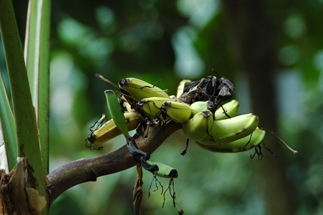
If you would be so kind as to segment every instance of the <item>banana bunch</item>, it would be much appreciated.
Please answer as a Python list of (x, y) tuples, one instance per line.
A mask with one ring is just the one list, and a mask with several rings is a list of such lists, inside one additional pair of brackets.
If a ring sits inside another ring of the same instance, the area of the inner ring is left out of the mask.
[(223, 105), (223, 109), (218, 107), (214, 114), (209, 110), (206, 110), (206, 105), (198, 105), (199, 107), (203, 107), (202, 111), (194, 115), (193, 117), (183, 124), (183, 131), (187, 138), (193, 140), (200, 146), (205, 149), (216, 152), (236, 152), (245, 151), (255, 147), (261, 143), (265, 135), (265, 131), (258, 128), (259, 118), (252, 114), (237, 115), (239, 107), (239, 103), (235, 100), (231, 100)]
[(142, 195), (142, 167), (154, 175), (154, 180), (158, 181), (157, 176), (171, 179), (167, 188), (163, 193), (165, 200), (165, 194), (168, 190), (179, 215), (184, 213), (177, 205), (175, 201), (174, 178), (178, 177), (177, 170), (167, 165), (157, 162), (150, 161), (150, 155), (137, 148), (135, 139), (129, 135), (129, 131), (137, 128), (147, 128), (147, 123), (160, 123), (161, 128), (170, 120), (182, 124), (183, 131), (188, 140), (192, 140), (204, 149), (215, 152), (240, 152), (255, 148), (257, 154), (261, 156), (260, 145), (265, 136), (266, 132), (258, 127), (259, 122), (259, 118), (251, 113), (247, 114), (238, 115), (240, 103), (233, 99), (234, 87), (232, 83), (226, 78), (218, 78), (214, 76), (210, 76), (197, 81), (184, 80), (179, 84), (176, 97), (167, 95), (167, 90), (163, 90), (142, 80), (134, 78), (127, 78), (120, 80), (117, 87), (121, 95), (119, 100), (113, 90), (106, 90), (105, 94), (110, 115), (112, 119), (104, 123), (106, 117), (104, 114), (90, 129), (91, 133), (86, 140), (86, 147), (100, 149), (102, 144), (121, 134), (124, 135), (128, 149), (138, 163), (137, 167), (138, 179), (134, 189), (134, 207), (137, 214), (139, 214)]
[[(142, 80), (135, 78), (129, 78), (121, 79), (118, 84), (118, 88), (122, 95), (125, 101), (131, 108), (128, 108), (128, 112), (123, 113), (122, 117), (125, 121), (126, 129), (130, 131), (145, 123), (145, 119), (150, 119), (164, 123), (169, 120), (182, 124), (183, 131), (187, 138), (195, 142), (204, 149), (217, 152), (236, 152), (248, 150), (260, 144), (265, 135), (265, 131), (258, 128), (259, 118), (252, 114), (238, 115), (239, 107), (239, 102), (232, 98), (234, 91), (234, 86), (228, 79), (211, 76), (206, 78), (196, 81), (184, 80), (179, 84), (176, 97), (167, 95), (167, 90), (163, 90)], [(99, 148), (101, 144), (108, 141), (124, 132), (119, 128), (115, 122), (116, 118), (112, 116), (112, 119), (101, 125), (103, 120), (101, 118), (96, 124), (87, 139), (87, 146), (91, 148)]]

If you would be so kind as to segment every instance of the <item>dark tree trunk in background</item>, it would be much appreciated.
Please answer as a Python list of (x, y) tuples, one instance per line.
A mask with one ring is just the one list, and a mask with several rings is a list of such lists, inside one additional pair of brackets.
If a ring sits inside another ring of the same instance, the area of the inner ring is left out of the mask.
[[(260, 126), (271, 130), (277, 133), (277, 102), (274, 84), (274, 75), (277, 70), (277, 65), (276, 44), (274, 44), (279, 34), (279, 26), (276, 25), (274, 20), (276, 13), (269, 13), (269, 10), (274, 11), (270, 6), (266, 5), (264, 1), (254, 0), (244, 1), (222, 0), (225, 16), (227, 20), (229, 33), (228, 41), (232, 45), (237, 62), (239, 67), (247, 78), (252, 102), (252, 112), (260, 117)], [(262, 188), (266, 199), (266, 214), (275, 214), (279, 215), (286, 214), (294, 214), (294, 197), (292, 187), (286, 177), (286, 158), (283, 156), (290, 152), (279, 143), (277, 138), (267, 132), (265, 140), (266, 146), (270, 148), (278, 157), (277, 159), (269, 155), (263, 147), (265, 158), (257, 164), (259, 167), (257, 169), (258, 176), (257, 181)]]

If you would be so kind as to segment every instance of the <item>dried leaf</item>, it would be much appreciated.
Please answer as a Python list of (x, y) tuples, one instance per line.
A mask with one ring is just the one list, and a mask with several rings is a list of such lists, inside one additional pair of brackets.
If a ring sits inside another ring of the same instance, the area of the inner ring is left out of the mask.
[(45, 206), (46, 206), (47, 202), (44, 196), (40, 196), (37, 190), (32, 188), (26, 188), (27, 193), (30, 205), (28, 205), (32, 208), (35, 215), (40, 215)]
[(136, 215), (139, 215), (140, 213), (142, 198), (143, 194), (142, 187), (143, 183), (142, 178), (142, 167), (139, 165), (137, 165), (137, 169), (138, 177), (137, 181), (134, 187), (133, 194), (133, 204), (135, 212)]

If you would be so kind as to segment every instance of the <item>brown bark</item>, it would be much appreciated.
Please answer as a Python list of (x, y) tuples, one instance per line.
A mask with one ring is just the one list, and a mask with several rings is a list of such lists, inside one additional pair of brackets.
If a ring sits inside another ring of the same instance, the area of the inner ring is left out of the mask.
[[(126, 169), (136, 165), (137, 163), (133, 157), (128, 151), (127, 147), (125, 146), (115, 151), (104, 155), (91, 158), (81, 159), (60, 167), (47, 176), (50, 184), (49, 189), (50, 193), (49, 198), (50, 204), (64, 191), (78, 184), (90, 181), (96, 181), (97, 177), (115, 173)], [(164, 141), (170, 135), (177, 130), (181, 128), (181, 124), (170, 122), (161, 130), (157, 124), (150, 129), (149, 136), (146, 138), (141, 135), (136, 138), (136, 143), (138, 148), (145, 152), (151, 153), (157, 149)]]
[[(259, 116), (261, 120), (260, 125), (277, 133), (277, 121), (276, 98), (274, 84), (274, 74), (277, 69), (275, 43), (275, 40), (278, 33), (274, 23), (274, 17), (268, 16), (268, 7), (264, 6), (265, 2), (256, 0), (243, 1), (223, 0), (224, 10), (227, 19), (229, 23), (229, 38), (235, 52), (235, 56), (238, 63), (244, 74), (247, 78), (252, 102), (252, 112)], [(286, 161), (283, 155), (290, 152), (284, 148), (282, 149), (282, 144), (278, 143), (278, 139), (267, 133), (265, 141), (267, 146), (278, 155), (277, 159), (269, 155), (264, 158), (258, 171), (258, 180), (263, 187), (264, 195), (266, 199), (266, 214), (294, 214), (295, 210), (294, 205), (295, 205), (291, 186), (286, 178)]]
[(36, 179), (31, 176), (33, 171), (28, 164), (27, 158), (23, 158), (8, 175), (2, 170), (0, 170), (0, 214), (6, 214), (33, 215), (40, 215), (42, 211), (46, 206), (47, 202), (45, 198), (40, 196), (35, 188), (37, 183)]

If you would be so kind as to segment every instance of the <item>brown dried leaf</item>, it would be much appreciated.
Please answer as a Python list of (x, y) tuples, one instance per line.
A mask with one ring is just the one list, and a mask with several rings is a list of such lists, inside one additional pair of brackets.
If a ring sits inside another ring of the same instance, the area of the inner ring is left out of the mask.
[(140, 213), (142, 198), (143, 195), (142, 188), (143, 183), (142, 178), (142, 167), (139, 165), (137, 165), (137, 169), (138, 177), (137, 181), (134, 187), (133, 194), (133, 200), (134, 198), (133, 204), (135, 212), (136, 215), (139, 215)]
[(32, 209), (35, 214), (36, 215), (40, 215), (45, 206), (46, 206), (47, 202), (44, 196), (39, 196), (39, 194), (37, 190), (32, 188), (26, 188), (27, 193), (30, 205), (29, 203), (29, 205)]

